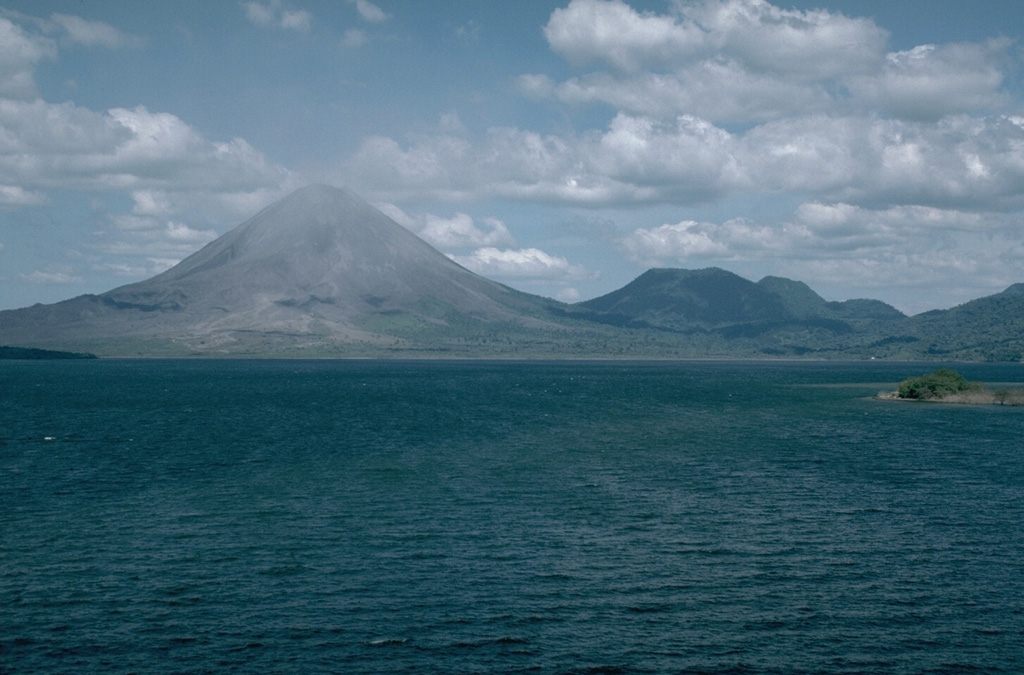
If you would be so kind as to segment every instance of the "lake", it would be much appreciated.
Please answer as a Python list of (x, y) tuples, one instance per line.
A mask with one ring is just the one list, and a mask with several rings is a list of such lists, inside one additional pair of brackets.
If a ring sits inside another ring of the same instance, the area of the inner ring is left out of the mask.
[[(0, 363), (0, 672), (10, 673), (1024, 673), (1024, 407), (966, 406), (876, 401), (871, 396), (937, 364), (794, 362), (628, 362), (103, 360)], [(953, 364), (967, 379), (1024, 386), (1023, 364)]]

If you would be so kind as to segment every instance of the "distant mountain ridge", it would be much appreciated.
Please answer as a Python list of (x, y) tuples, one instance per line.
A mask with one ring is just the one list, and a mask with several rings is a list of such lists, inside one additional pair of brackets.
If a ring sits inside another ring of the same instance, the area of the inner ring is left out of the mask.
[(102, 356), (404, 356), (625, 358), (774, 357), (1024, 360), (1024, 283), (951, 309), (909, 317), (879, 300), (826, 301), (803, 282), (769, 276), (755, 283), (723, 269), (651, 269), (610, 294), (572, 305), (517, 291), (466, 270), (348, 190), (315, 185), (300, 190), (270, 206), (160, 275), (98, 295), (84, 295), (58, 303), (0, 312), (0, 345), (95, 353)]
[(651, 269), (627, 285), (604, 296), (577, 305), (589, 320), (702, 336), (709, 354), (784, 356), (814, 356), (824, 358), (875, 358), (1024, 361), (1024, 283), (1014, 284), (1002, 292), (946, 310), (937, 310), (910, 317), (882, 301), (870, 299), (826, 301), (802, 282), (769, 276), (755, 283), (718, 267), (699, 270)]

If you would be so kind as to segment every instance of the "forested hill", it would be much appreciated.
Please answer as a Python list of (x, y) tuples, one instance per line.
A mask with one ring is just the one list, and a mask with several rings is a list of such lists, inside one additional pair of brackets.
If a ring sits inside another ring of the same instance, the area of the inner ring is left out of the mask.
[(98, 358), (93, 354), (61, 351), (32, 348), (26, 348), (7, 346), (0, 346), (0, 360), (42, 360), (65, 359), (93, 359)]
[(689, 336), (692, 342), (703, 344), (709, 354), (736, 355), (848, 357), (853, 358), (948, 359), (1018, 361), (1024, 359), (1024, 283), (1015, 284), (1002, 292), (955, 307), (910, 317), (878, 299), (855, 299), (829, 303), (802, 282), (776, 277), (766, 277), (755, 283), (718, 267), (699, 270), (651, 269), (619, 290), (574, 306), (574, 316), (607, 324), (664, 331)]

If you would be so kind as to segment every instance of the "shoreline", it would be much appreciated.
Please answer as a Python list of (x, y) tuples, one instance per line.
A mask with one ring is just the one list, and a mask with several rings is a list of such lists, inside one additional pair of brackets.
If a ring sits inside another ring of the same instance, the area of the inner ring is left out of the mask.
[(946, 396), (934, 398), (911, 398), (899, 396), (898, 391), (880, 392), (871, 398), (874, 400), (914, 403), (930, 403), (977, 406), (985, 406), (989, 405), (1015, 407), (1024, 405), (1024, 390), (1007, 390), (1004, 396), (1000, 396), (1001, 392), (985, 391), (978, 391), (960, 392)]

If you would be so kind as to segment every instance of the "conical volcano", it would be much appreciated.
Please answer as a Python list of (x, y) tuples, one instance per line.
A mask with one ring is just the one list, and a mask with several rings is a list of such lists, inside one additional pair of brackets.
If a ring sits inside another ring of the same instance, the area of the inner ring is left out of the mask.
[(144, 353), (267, 353), (335, 349), (351, 345), (408, 347), (427, 336), (433, 339), (474, 326), (473, 334), (498, 324), (541, 330), (556, 327), (544, 318), (549, 301), (494, 283), (461, 267), (348, 190), (318, 185), (303, 188), (274, 204), (160, 275), (95, 296), (89, 294), (60, 303), (1, 313), (0, 343), (85, 348), (104, 353), (133, 353), (133, 343)]

